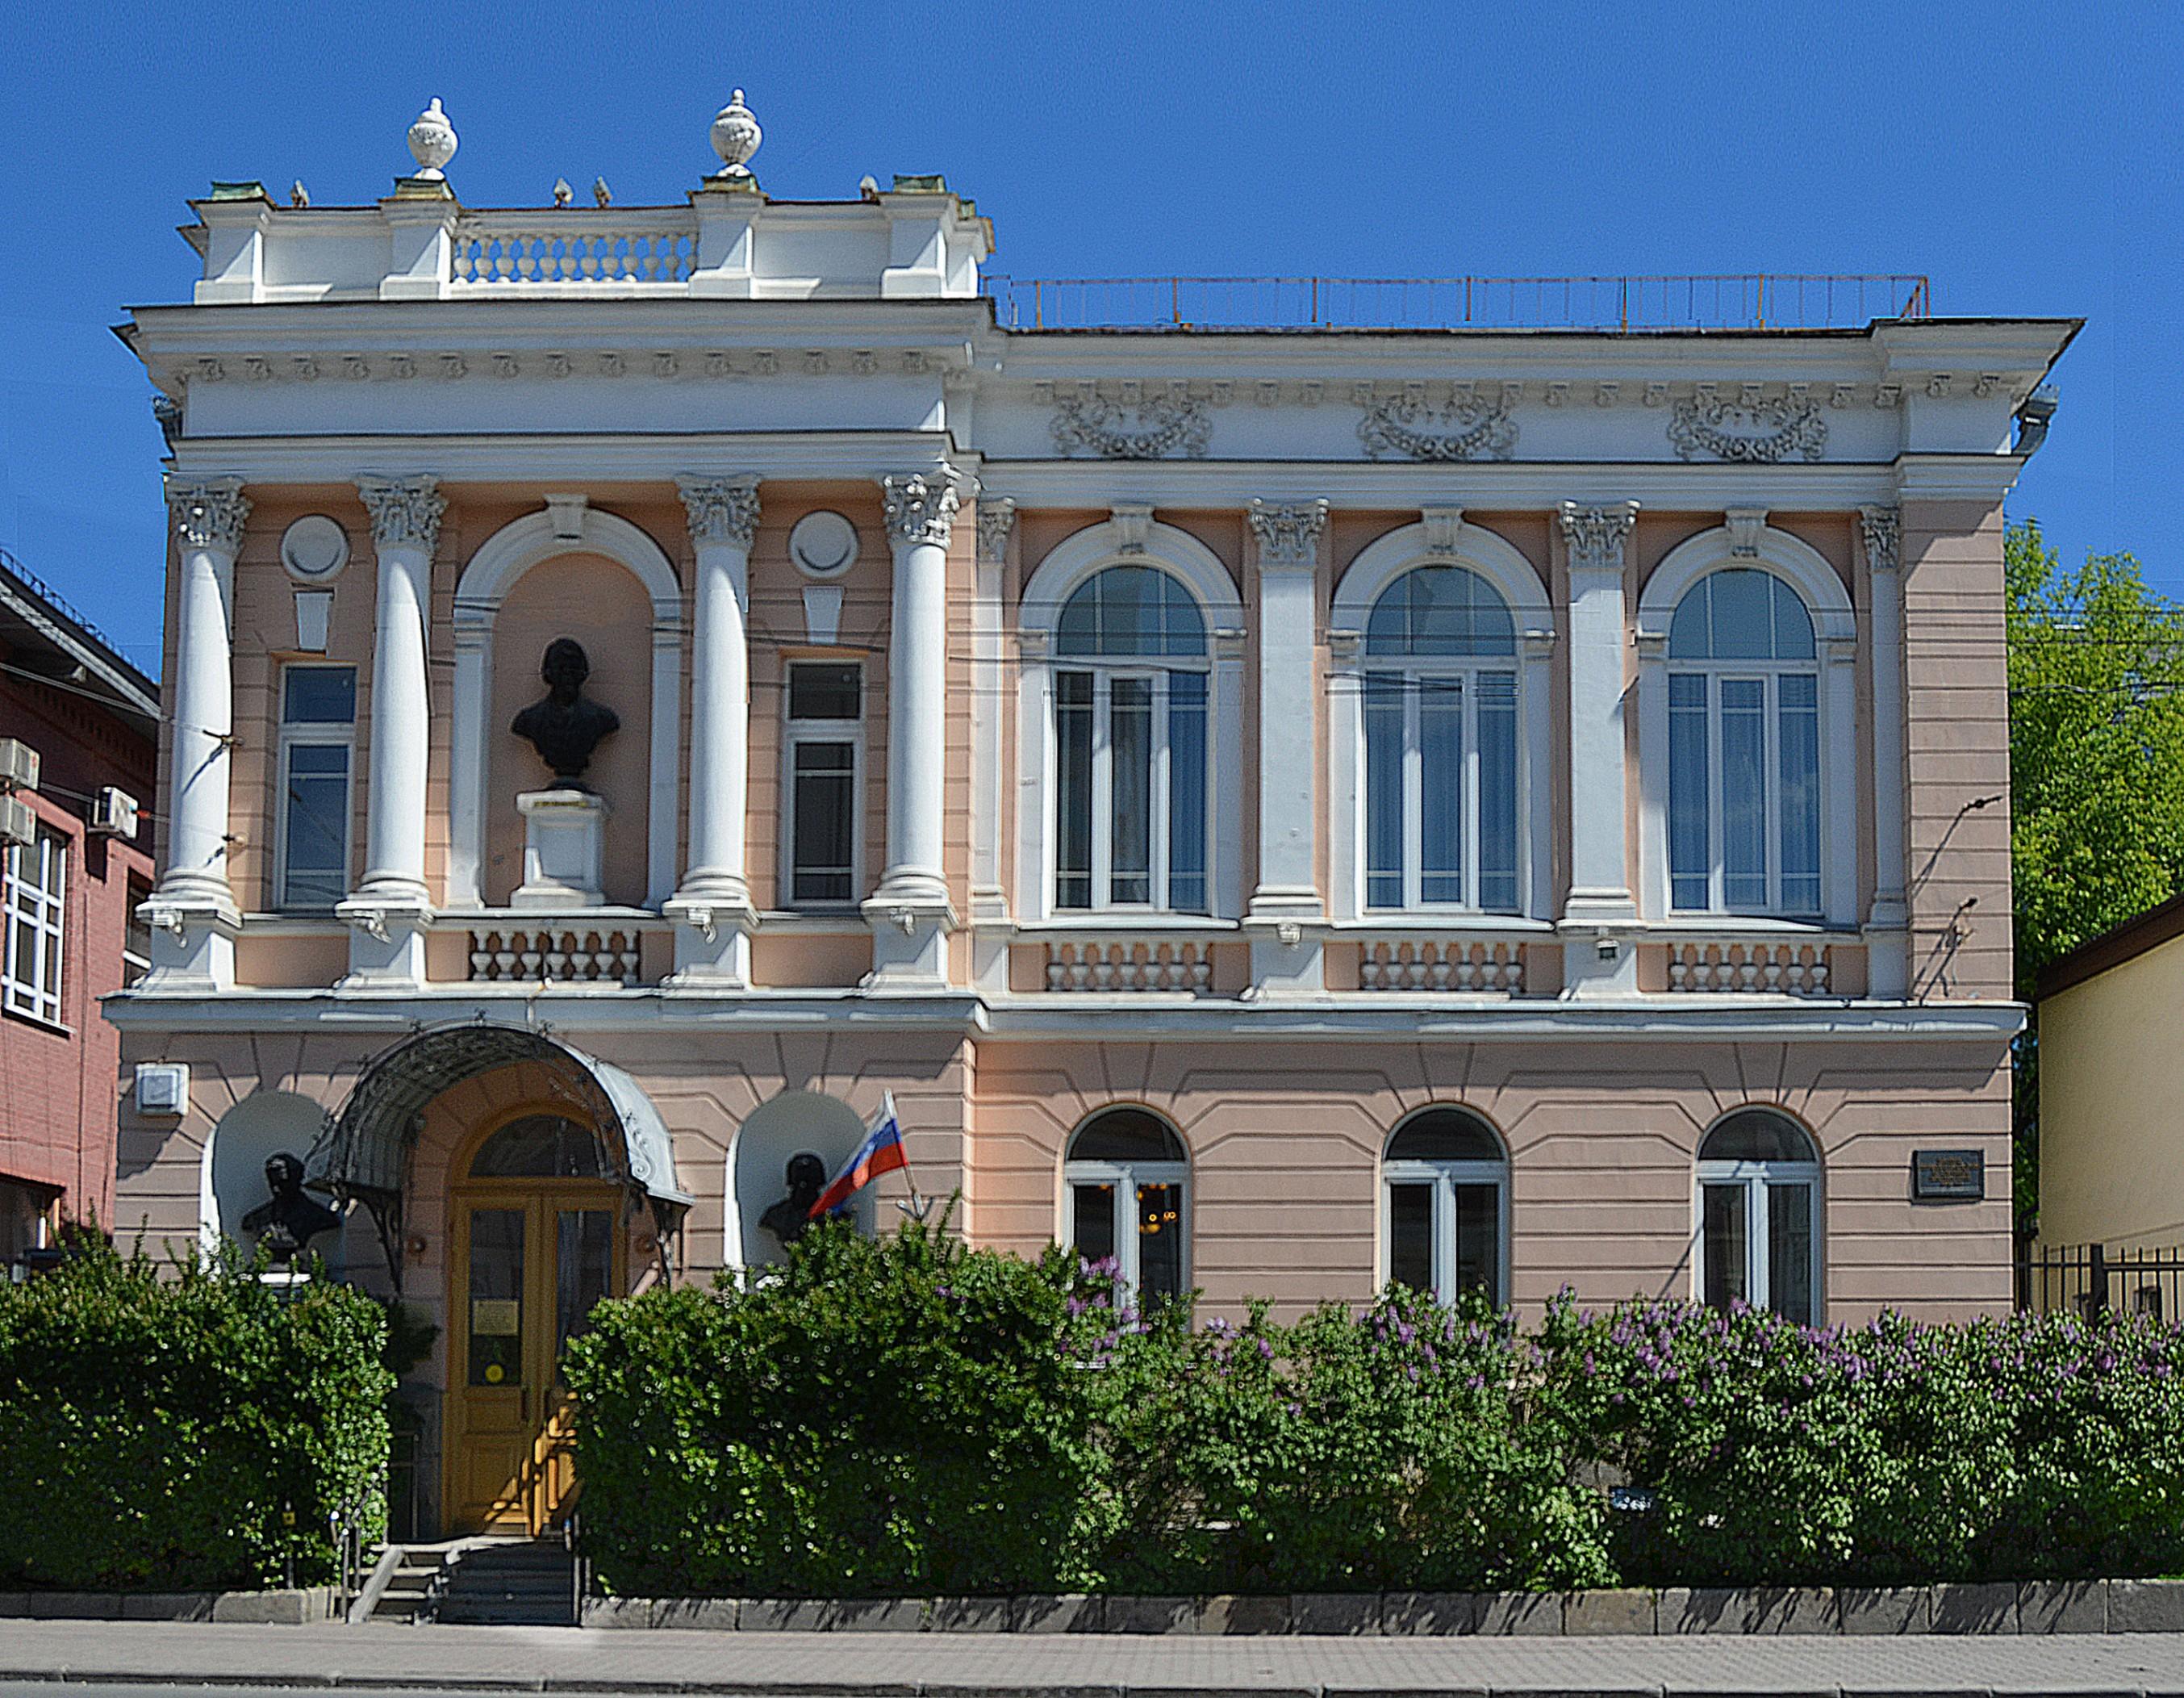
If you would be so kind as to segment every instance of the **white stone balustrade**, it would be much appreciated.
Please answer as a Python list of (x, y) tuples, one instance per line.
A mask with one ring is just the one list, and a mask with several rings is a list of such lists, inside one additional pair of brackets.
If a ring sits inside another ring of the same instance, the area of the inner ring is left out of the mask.
[(1359, 964), (1359, 988), (1370, 991), (1487, 991), (1520, 995), (1524, 989), (1523, 946), (1513, 941), (1462, 939), (1384, 939), (1368, 941), (1362, 945)]
[(1822, 996), (1829, 993), (1829, 949), (1825, 944), (1800, 941), (1716, 939), (1675, 941), (1669, 946), (1668, 989), (1675, 993), (1746, 993)]
[(1203, 996), (1212, 992), (1212, 948), (1203, 939), (1137, 939), (1057, 940), (1048, 944), (1045, 982), (1048, 991), (1107, 992), (1181, 992)]
[(458, 220), (454, 232), (452, 286), (460, 292), (566, 284), (684, 283), (697, 264), (699, 228), (694, 213), (669, 209), (605, 216), (589, 211), (471, 215)]
[(471, 930), (468, 975), (471, 981), (621, 984), (632, 986), (640, 981), (642, 934), (632, 928), (543, 925)]

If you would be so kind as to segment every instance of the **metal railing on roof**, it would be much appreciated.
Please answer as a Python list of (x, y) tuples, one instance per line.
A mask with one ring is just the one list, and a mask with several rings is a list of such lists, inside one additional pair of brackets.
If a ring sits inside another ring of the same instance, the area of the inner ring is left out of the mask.
[(114, 657), (142, 677), (141, 670), (130, 664), (113, 640), (78, 608), (4, 548), (0, 548), (0, 569), (18, 580), (26, 589), (46, 603), (56, 613), (74, 623), (85, 635), (105, 647)]
[(1634, 331), (1858, 327), (1875, 319), (1919, 318), (1930, 312), (1930, 283), (1925, 275), (1752, 274), (1678, 276), (1393, 278), (1302, 276), (1018, 278), (989, 274), (983, 283), (1005, 326), (1015, 329), (1312, 330), (1339, 329), (1458, 329)]

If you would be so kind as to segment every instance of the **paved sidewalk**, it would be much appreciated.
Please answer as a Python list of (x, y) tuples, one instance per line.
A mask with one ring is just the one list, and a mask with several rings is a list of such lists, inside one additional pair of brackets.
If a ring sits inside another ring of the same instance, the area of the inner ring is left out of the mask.
[(861, 1634), (735, 1634), (513, 1628), (298, 1627), (43, 1621), (0, 1623), (0, 1679), (108, 1684), (836, 1695), (855, 1698), (1128, 1698), (1135, 1694), (1290, 1694), (1329, 1698), (1410, 1693), (1666, 1695), (2003, 1695), (2184, 1694), (2184, 1634), (2026, 1637), (1452, 1639), (1234, 1638)]

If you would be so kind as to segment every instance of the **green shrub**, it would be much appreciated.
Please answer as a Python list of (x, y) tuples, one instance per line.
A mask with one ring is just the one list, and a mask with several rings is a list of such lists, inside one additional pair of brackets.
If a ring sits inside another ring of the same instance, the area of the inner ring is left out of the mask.
[(191, 1261), (163, 1275), (150, 1260), (87, 1246), (50, 1275), (0, 1288), (0, 1584), (107, 1590), (203, 1589), (279, 1584), (291, 1564), (299, 1583), (332, 1576), (329, 1517), (342, 1505), (365, 1502), (374, 1516), (389, 1441), (383, 1401), (393, 1381), (378, 1362), (385, 1323), (382, 1308), (364, 1294), (320, 1281), (287, 1301), (235, 1257)]

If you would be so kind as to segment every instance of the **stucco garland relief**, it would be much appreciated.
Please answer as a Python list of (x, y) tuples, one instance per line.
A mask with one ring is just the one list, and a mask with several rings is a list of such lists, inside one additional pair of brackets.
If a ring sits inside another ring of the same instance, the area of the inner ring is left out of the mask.
[(1064, 456), (1116, 459), (1205, 458), (1212, 427), (1202, 402), (1187, 394), (1110, 400), (1094, 394), (1083, 393), (1059, 399), (1050, 428), (1056, 451)]
[(1401, 396), (1374, 400), (1368, 394), (1357, 398), (1365, 412), (1358, 426), (1358, 438), (1367, 454), (1375, 459), (1395, 457), (1434, 462), (1511, 459), (1519, 431), (1512, 412), (1515, 397), (1509, 384), (1490, 402), (1470, 394), (1470, 385), (1459, 385), (1445, 407), (1430, 407), (1418, 385), (1411, 385)]
[(1677, 402), (1667, 429), (1668, 439), (1681, 460), (1691, 461), (1705, 453), (1733, 464), (1774, 464), (1795, 455), (1811, 462), (1823, 459), (1829, 430), (1819, 404), (1797, 392), (1771, 400), (1760, 399), (1757, 385), (1747, 385), (1736, 401), (1724, 401), (1704, 386), (1694, 399)]

